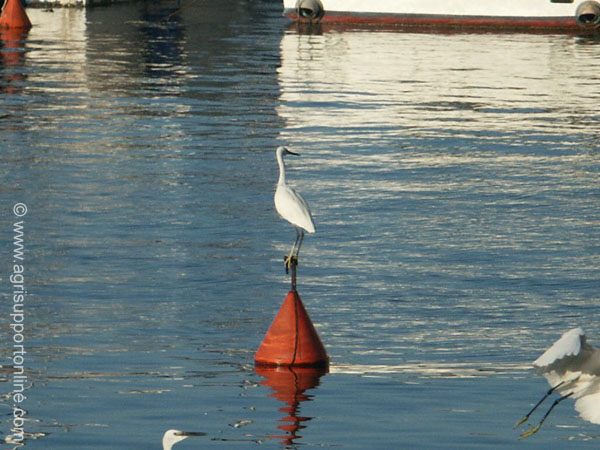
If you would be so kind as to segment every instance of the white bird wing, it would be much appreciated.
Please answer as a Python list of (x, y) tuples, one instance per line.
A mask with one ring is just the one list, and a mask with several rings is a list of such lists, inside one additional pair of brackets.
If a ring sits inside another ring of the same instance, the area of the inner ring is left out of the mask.
[(293, 189), (286, 185), (284, 186), (278, 186), (275, 196), (275, 203), (276, 209), (280, 216), (294, 225), (302, 228), (308, 232), (311, 233), (315, 232), (315, 226), (308, 206), (305, 200)]
[(595, 424), (600, 424), (600, 391), (583, 396), (575, 402), (575, 408), (577, 412), (579, 412), (581, 418)]
[(580, 328), (575, 328), (565, 333), (547, 350), (538, 358), (534, 361), (533, 365), (537, 368), (548, 370), (560, 370), (560, 363), (565, 357), (578, 355), (585, 340), (585, 336), (583, 330)]

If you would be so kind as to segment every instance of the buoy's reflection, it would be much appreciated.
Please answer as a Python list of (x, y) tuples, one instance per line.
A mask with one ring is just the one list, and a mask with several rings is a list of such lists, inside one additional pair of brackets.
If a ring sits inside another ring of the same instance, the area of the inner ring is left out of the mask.
[(13, 94), (21, 91), (20, 83), (25, 80), (26, 77), (20, 69), (23, 65), (25, 54), (24, 43), (27, 36), (28, 30), (18, 29), (5, 29), (0, 27), (0, 71), (2, 74), (0, 90), (7, 93)]
[(278, 421), (283, 423), (276, 426), (286, 434), (281, 435), (270, 435), (269, 438), (280, 439), (283, 445), (293, 445), (295, 440), (300, 439), (299, 431), (306, 428), (305, 422), (309, 422), (312, 418), (300, 415), (300, 403), (311, 400), (314, 395), (305, 394), (308, 390), (316, 388), (320, 383), (320, 378), (328, 372), (327, 368), (283, 367), (272, 367), (258, 366), (254, 368), (258, 374), (265, 379), (259, 384), (270, 387), (273, 392), (268, 396), (275, 398), (286, 405), (278, 410), (286, 415)]

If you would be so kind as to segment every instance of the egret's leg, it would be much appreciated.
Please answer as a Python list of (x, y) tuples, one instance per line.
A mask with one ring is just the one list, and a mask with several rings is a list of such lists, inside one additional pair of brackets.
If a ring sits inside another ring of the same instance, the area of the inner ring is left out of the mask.
[(288, 258), (289, 260), (295, 254), (295, 250), (297, 247), (298, 243), (300, 239), (300, 234), (297, 228), (295, 228), (296, 232), (296, 238), (294, 243), (290, 251)]
[(528, 420), (529, 417), (556, 389), (565, 383), (563, 380), (562, 382), (553, 387), (546, 392), (546, 393), (534, 407), (521, 419), (515, 424), (514, 428), (516, 428), (523, 423)]
[(298, 228), (294, 227), (296, 231), (297, 236), (295, 241), (290, 251), (289, 255), (286, 255), (284, 259), (284, 263), (286, 271), (287, 274), (291, 263), (292, 259), (293, 259), (296, 247), (297, 246), (300, 239), (300, 232)]
[(535, 433), (539, 430), (546, 419), (554, 408), (561, 402), (565, 399), (573, 395), (573, 391), (561, 397), (554, 401), (552, 405), (543, 417), (537, 426), (533, 427), (529, 430), (521, 435), (519, 439), (523, 439), (530, 436)]
[(302, 230), (300, 230), (300, 234), (295, 256), (296, 257), (296, 261), (297, 263), (298, 259), (300, 248), (302, 244), (304, 236), (304, 231)]

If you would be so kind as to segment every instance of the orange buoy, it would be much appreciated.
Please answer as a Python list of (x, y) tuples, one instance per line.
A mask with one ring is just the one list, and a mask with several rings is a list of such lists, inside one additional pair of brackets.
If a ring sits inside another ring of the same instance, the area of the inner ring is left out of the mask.
[(0, 16), (0, 28), (23, 29), (29, 30), (32, 25), (22, 5), (20, 0), (6, 0), (4, 7)]
[(329, 358), (313, 324), (296, 290), (292, 289), (287, 295), (278, 313), (272, 323), (255, 355), (255, 365), (278, 366), (328, 367)]

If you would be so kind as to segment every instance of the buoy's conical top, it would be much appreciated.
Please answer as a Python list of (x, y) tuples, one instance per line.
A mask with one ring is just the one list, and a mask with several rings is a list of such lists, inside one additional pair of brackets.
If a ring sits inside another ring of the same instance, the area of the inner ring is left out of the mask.
[(313, 324), (297, 292), (293, 289), (288, 294), (265, 336), (254, 357), (256, 365), (279, 366), (293, 366), (316, 367), (328, 366), (329, 358)]
[(0, 16), (0, 28), (23, 29), (28, 30), (32, 25), (22, 5), (20, 0), (7, 0)]

